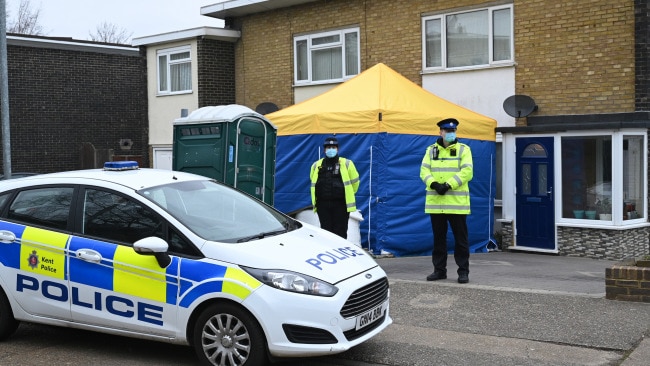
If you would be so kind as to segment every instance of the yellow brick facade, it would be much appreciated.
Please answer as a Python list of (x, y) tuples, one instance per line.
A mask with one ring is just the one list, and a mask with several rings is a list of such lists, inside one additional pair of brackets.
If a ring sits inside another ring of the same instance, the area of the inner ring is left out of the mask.
[[(612, 113), (634, 111), (635, 78), (634, 73), (634, 5), (632, 0), (589, 0), (567, 1), (543, 0), (514, 0), (516, 82), (516, 93), (533, 96), (539, 107), (538, 115)], [(483, 2), (474, 0), (449, 1), (339, 0), (327, 0), (239, 18), (237, 26), (243, 34), (236, 46), (236, 98), (238, 103), (253, 107), (262, 102), (272, 101), (282, 108), (293, 105), (293, 36), (301, 34), (358, 26), (360, 30), (361, 58), (362, 71), (381, 61), (415, 83), (421, 85), (422, 56), (421, 19), (423, 15), (511, 3), (502, 1)]]
[(534, 96), (539, 108), (538, 115), (587, 114), (629, 112), (635, 111), (634, 1), (586, 0), (579, 1), (523, 0), (514, 2), (515, 33), (516, 93)]

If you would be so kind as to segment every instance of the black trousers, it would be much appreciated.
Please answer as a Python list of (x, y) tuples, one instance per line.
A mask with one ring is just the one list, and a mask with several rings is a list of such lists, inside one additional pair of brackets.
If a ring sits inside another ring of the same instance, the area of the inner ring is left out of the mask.
[(432, 259), (435, 272), (446, 274), (447, 266), (447, 246), (446, 241), (448, 226), (448, 222), (451, 227), (455, 240), (454, 253), (455, 261), (458, 267), (458, 274), (469, 274), (469, 258), (468, 231), (466, 221), (466, 215), (456, 214), (430, 214), (434, 240), (433, 244)]
[(328, 200), (318, 200), (316, 206), (321, 228), (331, 232), (343, 238), (347, 239), (349, 215), (345, 201), (337, 200), (332, 201)]

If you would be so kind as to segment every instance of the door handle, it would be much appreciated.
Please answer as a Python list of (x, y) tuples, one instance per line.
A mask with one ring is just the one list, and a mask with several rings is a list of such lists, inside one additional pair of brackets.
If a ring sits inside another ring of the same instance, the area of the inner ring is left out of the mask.
[(97, 252), (93, 250), (89, 249), (80, 249), (76, 251), (76, 257), (87, 262), (98, 263), (100, 263), (102, 258), (100, 254)]
[(5, 230), (1, 230), (0, 233), (0, 243), (4, 243), (8, 244), (13, 243), (16, 239), (16, 237), (14, 233), (10, 231)]

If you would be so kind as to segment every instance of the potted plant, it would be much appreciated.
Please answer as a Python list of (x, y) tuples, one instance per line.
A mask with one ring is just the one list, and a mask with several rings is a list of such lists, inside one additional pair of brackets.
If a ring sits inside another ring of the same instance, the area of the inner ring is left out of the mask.
[(592, 220), (596, 218), (596, 214), (597, 212), (594, 207), (590, 206), (588, 206), (584, 213), (586, 219), (590, 219)]
[(598, 200), (596, 205), (600, 216), (599, 216), (601, 220), (606, 220), (610, 221), (612, 218), (612, 209), (611, 200), (609, 197), (605, 197)]
[(579, 207), (577, 207), (577, 208), (573, 210), (574, 217), (578, 219), (584, 219), (585, 214), (585, 210)]

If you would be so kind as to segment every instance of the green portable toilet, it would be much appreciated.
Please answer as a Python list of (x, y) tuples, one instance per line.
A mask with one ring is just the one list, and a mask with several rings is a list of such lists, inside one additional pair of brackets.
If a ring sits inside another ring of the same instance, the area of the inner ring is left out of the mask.
[(242, 105), (224, 105), (198, 108), (186, 117), (176, 119), (173, 123), (173, 145), (172, 170), (192, 173), (209, 177), (239, 189), (270, 205), (273, 205), (277, 128), (262, 115)]

